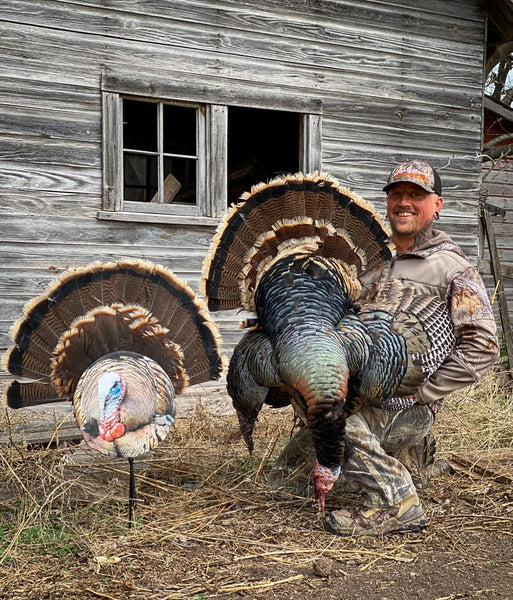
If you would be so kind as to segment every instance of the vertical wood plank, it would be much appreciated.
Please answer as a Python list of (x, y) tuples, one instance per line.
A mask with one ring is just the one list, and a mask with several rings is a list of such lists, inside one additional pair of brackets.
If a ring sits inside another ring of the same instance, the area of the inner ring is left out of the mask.
[(209, 169), (207, 165), (207, 158), (205, 154), (207, 146), (208, 128), (208, 122), (210, 118), (210, 114), (208, 105), (200, 105), (197, 109), (197, 145), (196, 149), (197, 163), (196, 204), (198, 208), (199, 214), (203, 216), (207, 214), (209, 208), (205, 200), (208, 195), (208, 180), (210, 176)]
[(217, 105), (213, 104), (208, 107), (208, 117), (206, 120), (207, 126), (208, 142), (206, 145), (208, 154), (206, 162), (208, 171), (207, 178), (209, 189), (209, 211), (208, 216), (219, 217), (225, 213), (227, 208), (227, 161), (228, 151), (227, 147), (228, 121), (228, 107), (224, 105)]
[(300, 140), (300, 155), (299, 159), (300, 169), (307, 174), (316, 170), (322, 171), (322, 116), (315, 114), (307, 114), (301, 116), (300, 125), (301, 123)]
[(122, 116), (121, 99), (118, 94), (107, 92), (102, 92), (103, 128), (103, 155), (102, 159), (103, 177), (103, 206), (104, 210), (115, 211), (121, 210), (123, 182), (122, 155)]
[(492, 269), (494, 279), (497, 289), (497, 295), (499, 306), (499, 310), (508, 358), (510, 371), (513, 373), (513, 331), (511, 325), (506, 297), (502, 280), (501, 267), (492, 223), (489, 212), (484, 208), (482, 214), (490, 252)]
[(157, 105), (158, 115), (158, 193), (158, 204), (165, 204), (164, 187), (164, 179), (165, 181), (164, 172), (164, 108), (163, 104), (159, 102)]

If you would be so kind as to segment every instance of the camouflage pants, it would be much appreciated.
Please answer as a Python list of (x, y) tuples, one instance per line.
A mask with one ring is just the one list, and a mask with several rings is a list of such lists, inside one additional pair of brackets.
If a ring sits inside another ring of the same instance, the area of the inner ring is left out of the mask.
[[(346, 456), (342, 466), (342, 474), (331, 494), (346, 493), (359, 493), (362, 503), (368, 507), (387, 507), (396, 505), (416, 492), (410, 473), (401, 462), (390, 454), (419, 443), (431, 430), (434, 420), (433, 414), (428, 406), (415, 405), (399, 411), (390, 411), (366, 406), (346, 420)], [(313, 443), (311, 433), (307, 427), (303, 427), (292, 438), (277, 460), (269, 476), (269, 481), (273, 486), (304, 494), (310, 494), (309, 477), (315, 460)]]
[(364, 504), (369, 507), (394, 506), (416, 492), (410, 473), (400, 461), (390, 454), (419, 443), (429, 432), (433, 426), (434, 416), (428, 406), (415, 405), (409, 408), (398, 411), (390, 411), (377, 408), (365, 407), (359, 412), (351, 416), (346, 422), (346, 459), (342, 467), (343, 477), (342, 487), (344, 491), (358, 491), (362, 493)]

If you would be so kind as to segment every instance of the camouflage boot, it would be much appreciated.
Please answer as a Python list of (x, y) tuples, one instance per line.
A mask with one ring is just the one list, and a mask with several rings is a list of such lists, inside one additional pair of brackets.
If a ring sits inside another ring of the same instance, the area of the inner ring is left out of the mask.
[(414, 494), (396, 506), (385, 508), (352, 509), (348, 508), (333, 511), (326, 514), (324, 524), (326, 530), (336, 535), (347, 537), (377, 536), (392, 533), (402, 533), (409, 532), (418, 533), (428, 525), (428, 520), (418, 496)]

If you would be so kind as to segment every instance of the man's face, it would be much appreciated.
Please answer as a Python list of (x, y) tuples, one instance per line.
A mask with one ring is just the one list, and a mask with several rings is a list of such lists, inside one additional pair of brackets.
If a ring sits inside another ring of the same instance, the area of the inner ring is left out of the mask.
[(387, 193), (387, 214), (393, 233), (399, 236), (413, 236), (432, 222), (435, 211), (440, 211), (443, 205), (443, 199), (435, 193), (430, 193), (414, 183), (404, 182), (393, 184)]

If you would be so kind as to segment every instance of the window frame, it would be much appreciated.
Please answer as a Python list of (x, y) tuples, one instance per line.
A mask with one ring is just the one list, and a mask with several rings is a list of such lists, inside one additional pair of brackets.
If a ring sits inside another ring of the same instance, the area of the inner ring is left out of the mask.
[[(123, 169), (125, 164), (125, 153), (154, 156), (157, 158), (157, 188), (158, 202), (144, 202), (122, 199), (123, 210), (130, 212), (144, 212), (148, 213), (159, 212), (171, 214), (199, 215), (199, 206), (182, 204), (176, 205), (169, 205), (162, 202), (164, 191), (164, 162), (169, 153), (164, 152), (164, 133), (163, 129), (164, 105), (191, 108), (195, 110), (195, 122), (194, 143), (196, 150), (194, 158), (197, 165), (205, 164), (203, 156), (205, 147), (204, 143), (205, 111), (202, 105), (194, 104), (181, 101), (163, 101), (159, 99), (151, 99), (121, 95), (122, 119), (123, 124), (125, 120), (123, 100), (134, 100), (138, 102), (146, 102), (156, 105), (157, 111), (157, 151), (140, 150), (128, 148), (123, 145), (122, 152)], [(204, 177), (196, 185), (195, 198), (204, 196)], [(161, 211), (160, 206), (165, 206), (165, 210)], [(125, 187), (124, 175), (123, 178), (123, 187)]]
[[(256, 90), (248, 83), (246, 89), (235, 97), (230, 87), (221, 85), (159, 82), (108, 75), (103, 75), (102, 82), (103, 189), (102, 208), (97, 214), (98, 219), (154, 223), (165, 223), (199, 225), (216, 225), (222, 215), (226, 213), (227, 201), (228, 112), (230, 106), (241, 106), (298, 113), (300, 117), (300, 170), (306, 173), (321, 169), (322, 103), (318, 98), (281, 93), (275, 96)], [(123, 98), (181, 104), (198, 107), (197, 152), (198, 158), (197, 206), (140, 203), (132, 201), (123, 201), (123, 151), (122, 102)]]

